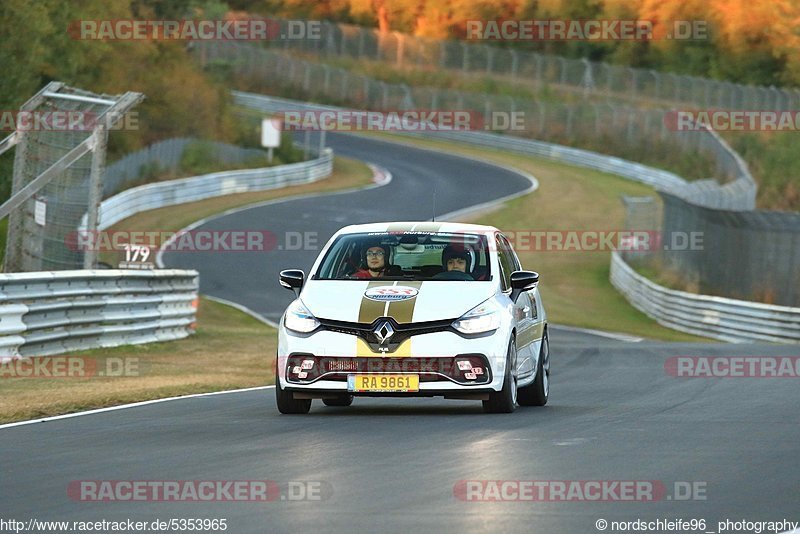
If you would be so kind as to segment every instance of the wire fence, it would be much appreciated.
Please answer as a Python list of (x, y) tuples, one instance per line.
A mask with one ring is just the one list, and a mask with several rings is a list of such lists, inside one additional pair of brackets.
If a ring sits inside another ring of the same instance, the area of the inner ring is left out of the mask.
[[(58, 177), (42, 188), (36, 196), (23, 205), (20, 219), (21, 231), (10, 235), (9, 243), (14, 249), (7, 257), (7, 271), (49, 270), (81, 267), (83, 262), (82, 252), (63, 249), (64, 237), (69, 232), (74, 230), (76, 224), (87, 211), (89, 198), (89, 179), (93, 154), (87, 153), (76, 161)], [(43, 131), (28, 132), (27, 157), (22, 160), (22, 179), (20, 186), (29, 183), (87, 137), (87, 133), (78, 131)], [(86, 106), (76, 102), (58, 102), (58, 109), (95, 111), (103, 107), (98, 105)], [(49, 100), (38, 109), (55, 109), (54, 103)], [(37, 204), (40, 212), (44, 211), (44, 217), (35, 217)], [(12, 221), (18, 218), (13, 214)]]
[(504, 78), (515, 83), (528, 83), (539, 89), (548, 86), (558, 86), (559, 90), (570, 91), (583, 97), (593, 96), (670, 107), (678, 105), (704, 108), (733, 109), (800, 110), (800, 89), (792, 89), (738, 84), (699, 77), (658, 72), (654, 70), (625, 67), (582, 59), (573, 59), (481, 43), (423, 38), (397, 32), (381, 32), (370, 28), (320, 21), (320, 40), (277, 40), (270, 43), (274, 47), (281, 47), (285, 50), (298, 50), (328, 56), (385, 62), (400, 67), (435, 70), (448, 70), (472, 75), (479, 74)]
[(71, 249), (64, 246), (65, 238), (76, 229), (82, 218), (88, 213), (88, 228), (96, 230), (97, 212), (100, 203), (108, 131), (124, 113), (141, 101), (143, 95), (131, 92), (116, 96), (99, 95), (52, 81), (25, 103), (20, 110), (37, 118), (58, 115), (81, 118), (83, 126), (51, 127), (33, 124), (30, 128), (18, 128), (4, 145), (4, 150), (16, 146), (11, 198), (0, 207), (3, 214), (9, 213), (8, 235), (4, 264), (5, 272), (75, 269), (92, 267), (96, 254)]
[(254, 148), (244, 148), (224, 143), (212, 141), (202, 141), (192, 138), (174, 138), (158, 142), (143, 149), (129, 154), (107, 167), (104, 183), (104, 199), (134, 185), (141, 185), (141, 181), (149, 175), (166, 172), (173, 173), (178, 172), (187, 147), (194, 145), (203, 150), (214, 162), (226, 165), (235, 165), (250, 164), (254, 167), (267, 166), (267, 151)]
[(706, 295), (714, 295), (786, 306), (800, 306), (800, 214), (789, 212), (716, 210), (696, 205), (662, 190), (660, 194), (662, 201), (661, 206), (651, 197), (623, 197), (626, 213), (625, 230), (654, 231), (650, 236), (653, 245), (620, 252), (620, 256), (633, 266), (654, 269), (671, 285), (683, 290)]
[[(692, 204), (662, 191), (664, 209), (663, 236), (688, 236), (689, 240), (679, 246), (668, 246), (659, 252), (661, 269), (666, 273), (675, 273), (682, 286), (691, 288), (701, 293), (737, 298), (745, 298), (767, 303), (790, 306), (800, 306), (800, 220), (799, 213), (757, 210), (744, 212), (713, 210)], [(692, 232), (700, 239), (695, 246), (690, 245)]]

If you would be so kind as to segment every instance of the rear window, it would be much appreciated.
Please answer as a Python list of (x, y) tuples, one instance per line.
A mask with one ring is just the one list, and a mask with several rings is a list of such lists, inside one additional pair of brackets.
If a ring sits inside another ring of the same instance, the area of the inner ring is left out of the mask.
[(326, 254), (313, 278), (320, 280), (376, 279), (399, 280), (413, 280), (488, 281), (492, 279), (489, 250), (486, 235), (437, 232), (415, 232), (393, 233), (386, 232), (340, 235)]

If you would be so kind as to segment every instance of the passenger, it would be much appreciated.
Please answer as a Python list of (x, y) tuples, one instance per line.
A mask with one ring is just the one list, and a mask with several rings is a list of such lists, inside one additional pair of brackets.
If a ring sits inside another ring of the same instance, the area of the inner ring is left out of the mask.
[(471, 248), (453, 245), (449, 245), (442, 251), (442, 265), (446, 272), (459, 271), (471, 275), (475, 266), (475, 253)]

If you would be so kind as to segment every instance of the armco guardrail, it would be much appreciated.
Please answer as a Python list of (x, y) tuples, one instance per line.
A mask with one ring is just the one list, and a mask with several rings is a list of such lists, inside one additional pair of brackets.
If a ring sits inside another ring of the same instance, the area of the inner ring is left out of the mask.
[[(202, 200), (223, 195), (265, 190), (287, 186), (313, 182), (330, 175), (333, 169), (333, 150), (326, 149), (318, 158), (303, 162), (263, 168), (220, 172), (211, 174), (144, 185), (126, 190), (102, 202), (99, 211), (100, 229), (105, 229), (122, 220), (142, 211)], [(80, 228), (85, 228), (85, 216)]]
[(174, 172), (179, 170), (181, 161), (186, 149), (194, 146), (207, 152), (210, 157), (215, 161), (227, 164), (235, 164), (240, 166), (259, 167), (266, 163), (268, 154), (265, 149), (251, 148), (245, 148), (227, 143), (191, 138), (172, 138), (159, 141), (140, 150), (127, 154), (117, 161), (107, 166), (105, 176), (103, 181), (104, 197), (111, 196), (126, 189), (128, 181), (139, 180), (143, 170), (148, 168)]
[[(709, 139), (720, 144), (726, 154), (736, 158), (734, 162), (741, 165), (737, 167), (737, 179), (722, 185), (713, 180), (706, 180), (699, 183), (690, 183), (674, 173), (615, 157), (541, 141), (478, 131), (453, 131), (419, 132), (403, 131), (403, 135), (453, 140), (485, 147), (518, 152), (617, 175), (652, 186), (696, 204), (718, 209), (751, 210), (755, 207), (756, 186), (744, 162), (714, 133)], [(341, 110), (345, 108), (315, 104), (237, 91), (232, 91), (237, 104), (268, 113), (277, 113), (289, 110)]]
[(197, 272), (190, 270), (123, 271), (119, 270), (37, 272), (0, 274), (0, 361), (24, 356), (43, 356), (78, 350), (179, 339), (187, 336), (193, 332), (196, 315), (199, 281)]
[[(29, 356), (43, 356), (84, 349), (172, 340), (188, 336), (194, 329), (199, 284), (197, 272), (180, 270), (89, 270), (0, 274), (0, 360)], [(262, 190), (312, 182), (332, 174), (333, 150), (326, 149), (318, 158), (304, 162), (265, 168), (223, 172), (145, 185), (127, 190), (104, 201), (100, 209), (100, 228), (107, 228), (117, 222), (142, 211), (231, 194)], [(85, 227), (86, 216), (80, 228)]]
[(744, 342), (765, 341), (781, 343), (800, 343), (800, 308), (794, 307), (778, 306), (713, 296), (699, 295), (665, 288), (636, 273), (621, 257), (617, 252), (612, 252), (610, 279), (612, 283), (627, 299), (632, 305), (664, 326), (689, 333), (731, 342)]

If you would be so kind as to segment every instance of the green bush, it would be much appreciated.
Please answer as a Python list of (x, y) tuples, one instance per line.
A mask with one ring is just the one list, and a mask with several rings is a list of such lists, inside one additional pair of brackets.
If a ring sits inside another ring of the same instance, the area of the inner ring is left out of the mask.
[(219, 165), (214, 158), (214, 148), (209, 142), (203, 141), (195, 141), (187, 145), (182, 154), (179, 166), (182, 172), (188, 175), (197, 175), (209, 173), (219, 169)]

